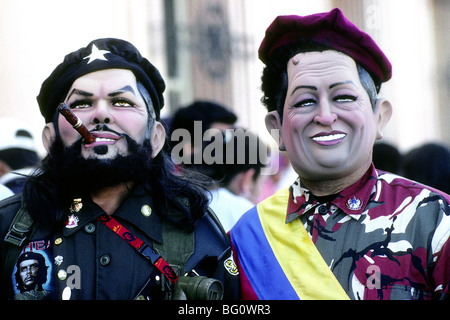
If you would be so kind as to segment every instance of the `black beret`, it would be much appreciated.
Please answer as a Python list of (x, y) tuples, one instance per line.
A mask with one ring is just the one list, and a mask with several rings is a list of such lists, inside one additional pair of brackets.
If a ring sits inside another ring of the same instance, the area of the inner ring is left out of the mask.
[(46, 123), (51, 122), (55, 111), (57, 107), (63, 100), (74, 81), (78, 78), (89, 73), (101, 70), (115, 68), (131, 70), (139, 81), (148, 91), (152, 100), (157, 119), (159, 120), (160, 110), (164, 105), (163, 93), (165, 89), (165, 83), (157, 68), (152, 65), (146, 58), (142, 57), (136, 47), (130, 43), (120, 39), (106, 38), (91, 41), (87, 46), (80, 49), (65, 56), (63, 60), (43, 83), (37, 99), (41, 113), (44, 116)]

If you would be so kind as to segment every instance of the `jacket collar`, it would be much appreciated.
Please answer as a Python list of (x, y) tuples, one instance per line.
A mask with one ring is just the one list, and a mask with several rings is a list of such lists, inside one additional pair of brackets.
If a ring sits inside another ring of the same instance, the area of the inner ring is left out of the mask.
[[(355, 183), (342, 191), (328, 203), (332, 203), (351, 217), (357, 220), (359, 219), (364, 211), (376, 184), (378, 178), (378, 174), (373, 163), (366, 173)], [(286, 223), (289, 223), (298, 217), (315, 209), (315, 208), (323, 203), (318, 201), (316, 197), (307, 189), (303, 186), (298, 178), (290, 188), (287, 210)]]

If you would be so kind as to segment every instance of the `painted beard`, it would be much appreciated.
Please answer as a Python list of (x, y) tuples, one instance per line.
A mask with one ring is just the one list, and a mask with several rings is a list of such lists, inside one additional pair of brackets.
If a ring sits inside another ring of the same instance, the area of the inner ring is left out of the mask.
[[(59, 137), (55, 141), (50, 153), (51, 159), (50, 164), (50, 168), (54, 173), (55, 181), (58, 188), (65, 195), (71, 197), (81, 196), (82, 194), (129, 181), (141, 181), (152, 169), (152, 148), (148, 139), (141, 145), (127, 135), (124, 135), (128, 146), (128, 155), (125, 156), (119, 155), (112, 159), (102, 159), (90, 158), (86, 159), (81, 156), (81, 139), (69, 147), (64, 147)], [(104, 145), (95, 147), (94, 151), (99, 154), (106, 154), (108, 146)]]

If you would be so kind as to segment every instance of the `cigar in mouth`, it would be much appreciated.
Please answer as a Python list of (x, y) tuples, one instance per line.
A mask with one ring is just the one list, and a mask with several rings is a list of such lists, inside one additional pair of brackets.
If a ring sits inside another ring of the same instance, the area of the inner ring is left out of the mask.
[(95, 142), (96, 138), (95, 137), (86, 127), (81, 121), (70, 109), (65, 103), (61, 103), (58, 107), (59, 112), (72, 126), (83, 138), (86, 144), (89, 144)]

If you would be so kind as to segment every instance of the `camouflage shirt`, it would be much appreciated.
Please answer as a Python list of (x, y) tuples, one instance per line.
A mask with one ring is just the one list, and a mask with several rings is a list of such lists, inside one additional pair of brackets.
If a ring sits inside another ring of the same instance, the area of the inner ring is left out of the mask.
[(325, 261), (351, 299), (431, 299), (448, 298), (450, 278), (450, 196), (442, 192), (395, 175), (377, 170), (372, 166), (366, 174), (356, 183), (333, 197), (324, 198), (314, 197), (298, 180), (290, 187), (286, 223), (299, 218)]

